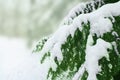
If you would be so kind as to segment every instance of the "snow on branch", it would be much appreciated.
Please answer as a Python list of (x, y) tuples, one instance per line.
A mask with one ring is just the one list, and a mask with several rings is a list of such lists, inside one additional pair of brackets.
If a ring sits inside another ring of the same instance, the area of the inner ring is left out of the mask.
[[(97, 36), (98, 37), (103, 36), (104, 33), (111, 32), (113, 29), (113, 24), (114, 20), (113, 16), (119, 16), (120, 14), (120, 10), (117, 9), (120, 9), (120, 0), (119, 2), (111, 4), (107, 4), (103, 6), (97, 10), (94, 11), (90, 13), (84, 14), (82, 14), (76, 17), (70, 25), (64, 25), (60, 26), (60, 27), (47, 41), (44, 45), (40, 53), (42, 58), (46, 53), (50, 52), (50, 60), (54, 63), (51, 66), (52, 69), (55, 70), (56, 70), (57, 65), (56, 64), (54, 61), (55, 58), (57, 58), (60, 63), (63, 59), (63, 56), (61, 51), (61, 47), (66, 41), (68, 36), (70, 35), (74, 36), (75, 31), (76, 31), (78, 27), (81, 32), (82, 30), (82, 25), (83, 23), (86, 24), (89, 22), (90, 24), (90, 33), (87, 41), (88, 41), (86, 46), (86, 58), (83, 70), (83, 72), (85, 68), (87, 70), (89, 75), (87, 80), (96, 80), (96, 74), (101, 71), (99, 70), (101, 69), (99, 65), (98, 64), (99, 59), (103, 58), (101, 57), (106, 57), (108, 60), (108, 53), (107, 49), (111, 49), (111, 43), (109, 43), (101, 39), (97, 39), (97, 43), (93, 47), (92, 42), (88, 42), (92, 40), (93, 39), (89, 37), (91, 36), (92, 37), (95, 33)], [(72, 13), (70, 13), (70, 16), (74, 16), (74, 14)], [(82, 75), (80, 71), (77, 72), (81, 75)], [(80, 77), (77, 73), (75, 74), (79, 77)], [(96, 63), (94, 65), (94, 67), (92, 63)], [(110, 17), (112, 20), (112, 21), (109, 19)], [(100, 54), (100, 50), (102, 51)], [(89, 58), (93, 57), (92, 58), (92, 59)], [(94, 50), (95, 48), (95, 52)]]
[(74, 19), (75, 18), (81, 14), (84, 14), (89, 13), (97, 9), (98, 8), (99, 8), (104, 4), (103, 0), (95, 0), (93, 1), (81, 3), (76, 6), (72, 9), (71, 10), (69, 13), (64, 19), (61, 24), (68, 25), (72, 23)]

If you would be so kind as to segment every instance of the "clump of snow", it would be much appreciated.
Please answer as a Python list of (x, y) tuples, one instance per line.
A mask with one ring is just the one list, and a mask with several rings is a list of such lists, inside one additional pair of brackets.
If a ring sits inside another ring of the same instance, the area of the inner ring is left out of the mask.
[(51, 53), (54, 53), (50, 55), (53, 57), (53, 58), (57, 56), (57, 57), (59, 61), (62, 60), (63, 60), (63, 58), (61, 50), (61, 44), (57, 43), (57, 45), (56, 43), (51, 51)]
[(94, 35), (95, 34), (97, 34), (98, 38), (100, 36), (103, 36), (104, 33), (109, 32), (112, 30), (112, 26), (113, 26), (110, 20), (111, 19), (104, 18), (100, 18), (97, 23), (97, 20), (96, 23), (91, 24), (90, 33)]
[[(88, 77), (87, 80), (97, 80), (96, 75), (97, 74), (101, 71), (101, 66), (98, 65), (99, 60), (103, 57), (104, 57), (108, 58), (106, 59), (109, 60), (109, 53), (108, 55), (109, 51), (108, 53), (107, 49), (112, 49), (112, 47), (110, 43), (105, 41), (101, 39), (97, 39), (97, 43), (95, 45), (91, 46), (91, 43), (94, 41), (92, 39), (92, 41), (90, 44), (88, 43), (87, 42), (86, 52), (85, 63), (85, 67), (88, 73)], [(91, 40), (89, 40), (93, 37), (90, 35), (88, 36), (88, 40), (86, 40), (90, 42)]]

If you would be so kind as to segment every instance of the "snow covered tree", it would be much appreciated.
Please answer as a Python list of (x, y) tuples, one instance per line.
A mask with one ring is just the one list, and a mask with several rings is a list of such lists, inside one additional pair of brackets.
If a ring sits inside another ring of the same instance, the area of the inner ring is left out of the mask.
[(35, 52), (39, 52), (41, 55), (41, 60), (40, 58), (41, 63), (44, 63), (45, 61), (49, 61), (49, 65), (48, 67), (49, 69), (48, 74), (46, 77), (47, 80), (119, 80), (120, 78), (120, 9), (120, 1), (118, 0), (96, 0), (88, 2), (84, 3), (81, 3), (72, 9), (68, 15), (65, 18), (60, 25), (59, 29), (52, 35), (46, 38), (44, 38), (38, 43), (36, 47)]

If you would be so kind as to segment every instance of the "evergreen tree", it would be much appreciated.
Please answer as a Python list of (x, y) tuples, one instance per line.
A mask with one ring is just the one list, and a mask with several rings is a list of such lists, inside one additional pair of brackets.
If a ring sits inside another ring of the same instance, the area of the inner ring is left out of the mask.
[[(80, 4), (73, 8), (68, 15), (63, 21), (60, 26), (60, 27), (53, 35), (48, 37), (41, 40), (36, 47), (35, 52), (40, 52), (41, 56), (41, 62), (42, 64), (45, 60), (49, 60), (50, 63), (48, 74), (46, 78), (48, 80), (119, 80), (120, 78), (120, 30), (120, 1), (118, 0), (95, 0), (93, 1), (92, 1)], [(110, 4), (107, 3), (112, 3)]]

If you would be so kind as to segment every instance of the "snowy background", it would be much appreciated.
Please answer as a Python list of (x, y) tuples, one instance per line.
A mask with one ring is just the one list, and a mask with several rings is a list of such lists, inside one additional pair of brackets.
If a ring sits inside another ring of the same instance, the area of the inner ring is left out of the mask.
[(26, 44), (26, 41), (22, 39), (11, 38), (5, 37), (0, 37), (0, 80), (42, 80), (44, 79), (45, 69), (46, 71), (45, 66), (48, 66), (46, 65), (40, 65), (39, 59), (39, 55), (38, 54), (34, 54), (30, 53), (33, 52), (29, 49), (28, 48)]

